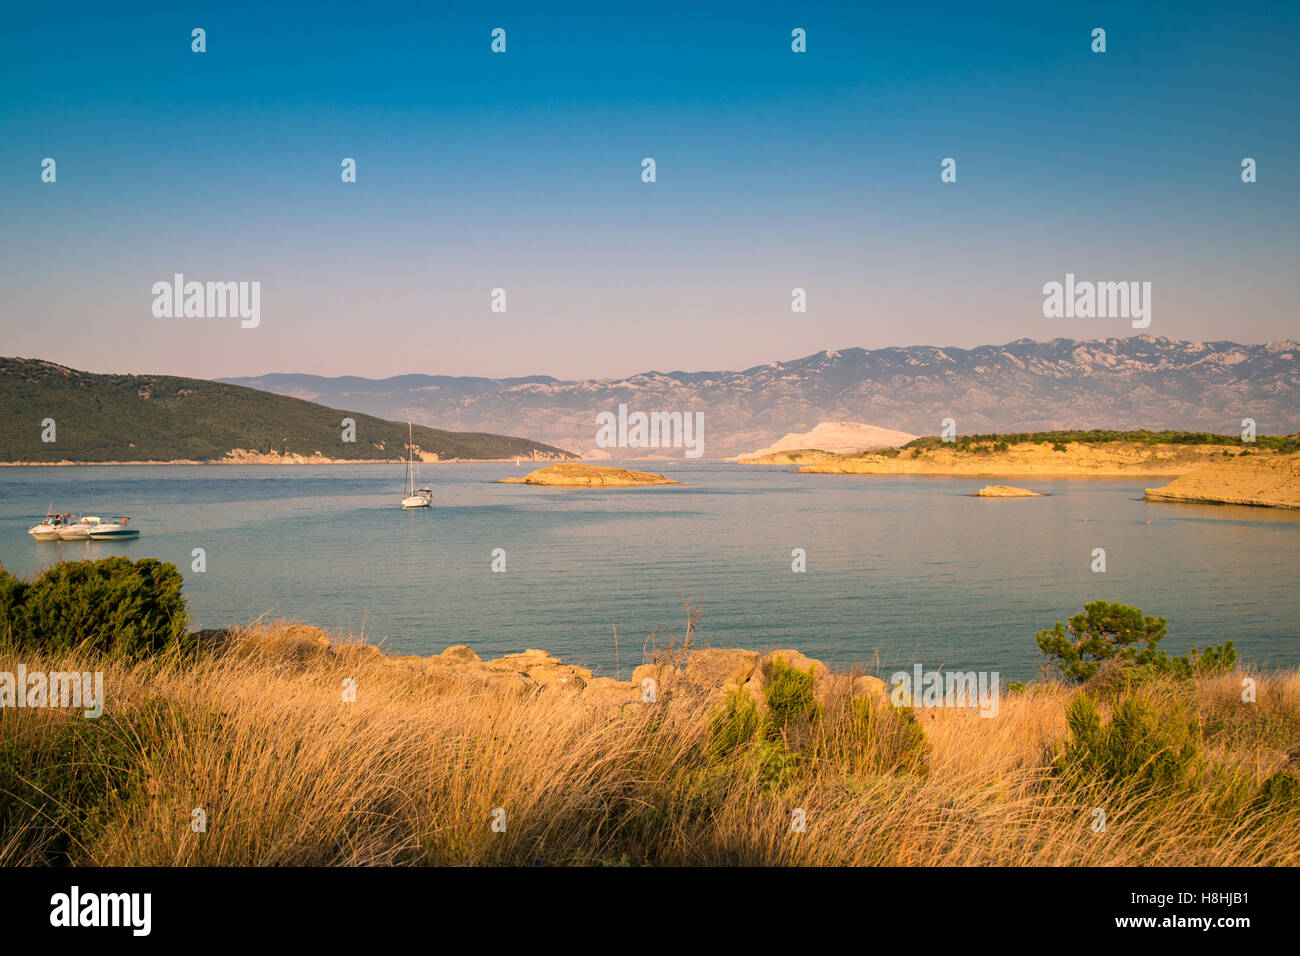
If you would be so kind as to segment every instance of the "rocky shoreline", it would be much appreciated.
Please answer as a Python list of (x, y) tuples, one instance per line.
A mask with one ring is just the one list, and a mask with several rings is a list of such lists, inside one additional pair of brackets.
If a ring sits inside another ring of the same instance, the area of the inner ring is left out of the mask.
[[(656, 660), (634, 667), (630, 681), (595, 674), (592, 669), (564, 662), (543, 650), (531, 649), (486, 660), (467, 645), (454, 645), (433, 656), (393, 656), (370, 644), (331, 641), (323, 630), (309, 625), (295, 624), (284, 627), (277, 638), (296, 659), (332, 658), (341, 663), (361, 660), (417, 671), (427, 678), (445, 678), (463, 692), (507, 696), (560, 693), (608, 714), (681, 695), (721, 701), (730, 690), (744, 691), (761, 707), (765, 706), (766, 666), (779, 659), (795, 670), (813, 673), (815, 695), (821, 702), (833, 695), (888, 697), (886, 682), (868, 674), (832, 672), (824, 663), (790, 648), (761, 652), (737, 648), (694, 648), (661, 653)], [(214, 629), (195, 633), (201, 647), (217, 651), (239, 636), (238, 630)]]

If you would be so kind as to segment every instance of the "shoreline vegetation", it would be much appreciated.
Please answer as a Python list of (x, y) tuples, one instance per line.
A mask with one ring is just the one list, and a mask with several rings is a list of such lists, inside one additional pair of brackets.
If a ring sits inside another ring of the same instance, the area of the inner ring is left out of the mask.
[(35, 699), (29, 680), (26, 705), (0, 708), (0, 865), (1103, 865), (1294, 866), (1300, 863), (1300, 668), (1266, 672), (1239, 663), (1231, 643), (1175, 658), (1157, 650), (1167, 621), (1103, 600), (1037, 634), (1043, 678), (1027, 684), (979, 681), (979, 707), (935, 697), (905, 700), (865, 668), (833, 669), (794, 650), (709, 648), (699, 639), (699, 609), (686, 606), (685, 629), (648, 636), (630, 678), (602, 676), (534, 649), (486, 661), (461, 644), (431, 656), (399, 656), (292, 621), (190, 632), (179, 572), (170, 563), (117, 558), (59, 564), (29, 582), (0, 571), (0, 700), (13, 704), (16, 674), (69, 677), (103, 675), (94, 717), (78, 701)]
[[(406, 458), (345, 459), (293, 454), (284, 455), (250, 452), (236, 448), (230, 455), (221, 458), (209, 459), (142, 460), (136, 461), (0, 461), (0, 467), (123, 466), (233, 465), (329, 465), (406, 464)], [(442, 458), (435, 454), (417, 452), (416, 459), (420, 464), (484, 464), (513, 462), (515, 457), (487, 458)], [(532, 463), (554, 459), (543, 457), (528, 457), (521, 455), (518, 460)], [(561, 462), (580, 460), (575, 458), (560, 458)]]
[[(408, 424), (246, 387), (178, 376), (100, 374), (84, 372), (41, 360), (0, 357), (0, 405), (8, 413), (0, 422), (0, 457), (6, 464), (178, 464), (201, 463), (280, 464), (406, 461), (408, 453)], [(536, 461), (573, 459), (571, 452), (524, 438), (481, 432), (455, 432), (418, 425), (413, 428), (415, 451), (422, 461), (527, 459)]]

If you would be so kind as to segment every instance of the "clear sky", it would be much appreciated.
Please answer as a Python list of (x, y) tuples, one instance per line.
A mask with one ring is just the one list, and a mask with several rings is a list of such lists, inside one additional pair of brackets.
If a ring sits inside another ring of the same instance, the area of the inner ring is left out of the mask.
[[(208, 377), (269, 373), (615, 376), (646, 370), (741, 368), (829, 348), (976, 344), (1137, 334), (1124, 319), (1044, 319), (1042, 284), (1065, 277), (1152, 282), (1152, 335), (1251, 342), (1300, 337), (1295, 297), (1300, 245), (1300, 3), (767, 4), (302, 4), (133, 4), (6, 4), (0, 18), (0, 354), (45, 358), (92, 371), (161, 372)], [(237, 319), (154, 318), (152, 286), (180, 271), (188, 280), (261, 282), (261, 325), (244, 330)], [(791, 288), (807, 290), (808, 313), (791, 313)], [(1241, 182), (1242, 157), (1257, 160), (1258, 182)], [(342, 158), (356, 158), (357, 182), (340, 182)], [(944, 157), (957, 159), (957, 182), (939, 181)], [(191, 52), (191, 28), (205, 28), (207, 53)], [(507, 290), (507, 313), (489, 310), (495, 287)], [(807, 53), (791, 52), (793, 28), (806, 29)], [(657, 182), (641, 182), (642, 158), (655, 158)], [(491, 53), (491, 32), (506, 29), (506, 54)], [(1106, 29), (1106, 53), (1091, 52), (1093, 27)], [(56, 159), (57, 182), (41, 182), (43, 158)]]

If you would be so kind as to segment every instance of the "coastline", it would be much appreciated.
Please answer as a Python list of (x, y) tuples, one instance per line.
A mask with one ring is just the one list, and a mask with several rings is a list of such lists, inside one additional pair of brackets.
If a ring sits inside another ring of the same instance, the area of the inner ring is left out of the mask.
[[(191, 459), (124, 461), (83, 461), (63, 460), (55, 462), (11, 461), (0, 462), (0, 467), (51, 467), (118, 466), (142, 467), (150, 466), (211, 465), (235, 466), (246, 465), (319, 465), (406, 464), (406, 459), (338, 459), (297, 456), (282, 458), (261, 455), (255, 459)], [(513, 462), (514, 457), (485, 459), (443, 458), (420, 461), (419, 464), (508, 463)], [(576, 461), (580, 459), (528, 459), (529, 463), (536, 461)]]
[[(1003, 450), (966, 450), (959, 448), (930, 448), (918, 453), (870, 454), (854, 456), (836, 456), (831, 453), (812, 451), (806, 454), (811, 463), (799, 466), (805, 452), (788, 452), (741, 464), (795, 465), (801, 474), (902, 475), (966, 477), (1016, 477), (1117, 478), (1145, 476), (1178, 477), (1208, 465), (1239, 467), (1237, 460), (1247, 456), (1235, 450), (1226, 457), (1224, 445), (1146, 445), (1128, 442), (1102, 444), (1072, 443), (1065, 451), (1058, 451), (1045, 444), (1018, 444)], [(1276, 452), (1260, 450), (1251, 453), (1247, 461), (1275, 460), (1282, 456)]]

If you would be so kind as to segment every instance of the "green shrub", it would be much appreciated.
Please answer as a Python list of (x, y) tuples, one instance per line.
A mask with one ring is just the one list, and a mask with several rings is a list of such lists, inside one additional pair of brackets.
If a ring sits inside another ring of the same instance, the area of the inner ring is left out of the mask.
[(1073, 616), (1066, 625), (1059, 621), (1051, 629), (1038, 632), (1036, 638), (1040, 650), (1050, 658), (1057, 658), (1058, 669), (1068, 677), (1080, 682), (1090, 679), (1106, 661), (1118, 661), (1140, 666), (1149, 664), (1155, 660), (1157, 644), (1166, 634), (1166, 619), (1147, 616), (1139, 609), (1116, 603), (1097, 601), (1085, 605), (1084, 613)]
[(92, 561), (60, 562), (28, 582), (0, 570), (0, 634), (18, 646), (60, 652), (85, 647), (105, 652), (140, 654), (188, 644), (189, 615), (182, 593), (182, 577), (174, 565), (148, 557), (135, 562), (119, 556)]
[(785, 745), (778, 726), (772, 721), (771, 712), (761, 712), (757, 704), (748, 692), (740, 688), (732, 688), (727, 694), (722, 711), (714, 716), (710, 725), (710, 743), (714, 756), (727, 761), (732, 766), (760, 781), (767, 787), (779, 787), (789, 782), (798, 771), (800, 764), (800, 755)]
[(129, 723), (119, 724), (111, 714), (96, 720), (73, 718), (37, 732), (16, 733), (12, 725), (19, 722), (13, 715), (0, 715), (0, 723), (12, 722), (0, 736), (0, 833), (20, 834), (31, 855), (30, 863), (54, 866), (77, 862), (77, 849), (93, 842), (93, 835), (107, 823), (108, 808), (115, 802), (132, 799), (143, 779), (136, 742), (138, 729)]
[(759, 737), (766, 723), (765, 716), (759, 712), (758, 706), (748, 692), (738, 687), (734, 687), (727, 692), (722, 711), (713, 717), (710, 726), (710, 741), (716, 755), (723, 756), (749, 744)]
[(805, 672), (793, 668), (781, 658), (775, 658), (764, 665), (764, 694), (773, 731), (777, 733), (792, 725), (802, 725), (820, 718), (820, 708), (814, 693), (814, 679), (812, 666)]
[(923, 728), (910, 708), (897, 708), (869, 697), (854, 697), (851, 702), (851, 716), (855, 740), (862, 760), (849, 760), (852, 769), (882, 774), (897, 770), (906, 770), (925, 775), (928, 747)]
[(1300, 806), (1300, 778), (1289, 772), (1280, 770), (1273, 773), (1263, 781), (1250, 808), (1255, 811), (1268, 812), (1294, 810)]
[(1057, 769), (1071, 785), (1086, 786), (1093, 783), (1132, 784), (1143, 790), (1189, 786), (1202, 766), (1199, 758), (1200, 724), (1181, 704), (1171, 704), (1166, 713), (1156, 714), (1150, 705), (1135, 697), (1123, 700), (1116, 706), (1109, 722), (1103, 721), (1093, 697), (1081, 692), (1071, 701), (1066, 714), (1070, 735), (1057, 761)]
[(1233, 642), (1229, 640), (1223, 644), (1210, 646), (1200, 653), (1194, 646), (1188, 654), (1177, 657), (1168, 657), (1162, 650), (1147, 668), (1153, 674), (1168, 675), (1184, 679), (1218, 676), (1231, 672), (1235, 665), (1237, 656)]

